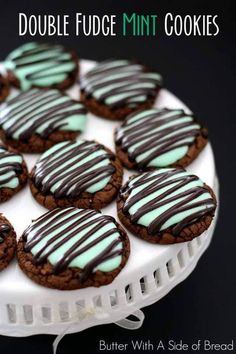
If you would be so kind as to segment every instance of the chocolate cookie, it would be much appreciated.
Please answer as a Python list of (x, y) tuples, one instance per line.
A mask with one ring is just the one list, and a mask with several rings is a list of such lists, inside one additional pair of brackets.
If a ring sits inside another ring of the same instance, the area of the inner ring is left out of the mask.
[(91, 208), (100, 209), (109, 203), (115, 198), (122, 183), (123, 170), (121, 164), (116, 156), (108, 149), (97, 142), (80, 140), (75, 142), (66, 142), (60, 143), (48, 150), (41, 156), (30, 174), (30, 186), (32, 194), (37, 201), (48, 209), (52, 209), (56, 207), (74, 206), (82, 208)]
[(68, 96), (55, 89), (49, 90), (32, 89), (26, 92), (21, 93), (5, 102), (0, 113), (0, 136), (5, 143), (22, 152), (37, 153), (42, 152), (59, 142), (67, 140), (74, 140), (78, 134), (84, 131), (86, 120), (86, 110), (82, 103), (73, 100)]
[(16, 248), (16, 235), (14, 230), (12, 226), (8, 220), (0, 213), (0, 271), (1, 271), (8, 266), (14, 255)]
[(113, 120), (121, 120), (129, 114), (140, 109), (150, 108), (153, 104), (159, 90), (162, 85), (162, 78), (159, 73), (149, 71), (145, 66), (126, 60), (108, 60), (98, 64), (95, 68), (89, 71), (81, 80), (81, 98), (82, 100), (91, 112), (99, 116)]
[(20, 266), (27, 276), (36, 282), (44, 286), (64, 290), (68, 290), (88, 287), (91, 286), (99, 287), (103, 285), (111, 283), (127, 262), (130, 253), (129, 240), (126, 233), (116, 221), (110, 216), (103, 215), (98, 211), (87, 209), (79, 209), (71, 207), (62, 209), (58, 208), (46, 213), (36, 220), (27, 228), (18, 242), (17, 251), (17, 257)]
[(5, 77), (1, 75), (1, 72), (0, 74), (0, 103), (4, 101), (8, 95), (10, 90), (9, 82), (8, 81), (6, 77), (5, 79)]
[(54, 45), (42, 43), (30, 42), (21, 46), (10, 53), (5, 60), (4, 65), (8, 73), (9, 80), (13, 85), (22, 90), (25, 91), (31, 88), (56, 88), (62, 90), (66, 89), (74, 84), (77, 78), (78, 70), (78, 59), (75, 53), (66, 49), (60, 45)]
[(0, 144), (0, 202), (4, 202), (11, 198), (15, 194), (24, 187), (26, 183), (28, 178), (28, 174), (27, 167), (22, 155), (10, 148), (5, 147), (4, 145)]
[(201, 126), (193, 115), (185, 113), (182, 109), (152, 109), (131, 114), (125, 120), (115, 134), (115, 138), (117, 155), (126, 168), (134, 168), (140, 170), (148, 170), (163, 167), (185, 167), (191, 163), (198, 155), (206, 145), (208, 133), (206, 128)]
[(118, 208), (118, 215), (122, 223), (129, 230), (137, 236), (149, 242), (155, 243), (166, 244), (189, 241), (203, 233), (210, 225), (213, 218), (216, 207), (216, 199), (214, 194), (210, 187), (205, 184), (196, 176), (189, 173), (182, 169), (173, 169), (169, 168), (150, 172), (146, 172), (133, 177), (122, 187), (117, 204)]

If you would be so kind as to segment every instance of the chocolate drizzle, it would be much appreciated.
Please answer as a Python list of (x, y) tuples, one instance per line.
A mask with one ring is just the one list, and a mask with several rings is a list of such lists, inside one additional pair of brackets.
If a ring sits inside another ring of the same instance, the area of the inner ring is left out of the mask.
[[(6, 147), (0, 145), (0, 189), (3, 188), (11, 188), (11, 182), (16, 178), (22, 173), (22, 163), (23, 160), (20, 154), (9, 151)], [(21, 162), (17, 162), (20, 160)], [(18, 183), (19, 185), (19, 180)]]
[[(174, 235), (178, 235), (185, 226), (190, 225), (196, 221), (202, 216), (214, 211), (216, 206), (214, 201), (211, 195), (197, 176), (190, 174), (180, 169), (164, 169), (157, 171), (144, 173), (133, 178), (122, 188), (120, 195), (124, 202), (123, 212), (128, 215), (133, 223), (144, 224), (139, 220), (149, 213), (152, 213), (147, 220), (150, 220), (146, 226), (149, 234), (154, 235), (171, 227), (171, 231)], [(135, 204), (142, 202), (146, 197), (146, 202), (141, 205)], [(179, 215), (179, 217), (173, 221), (173, 218)], [(135, 211), (131, 210), (136, 206)]]
[(0, 227), (0, 244), (3, 243), (6, 236), (9, 232), (11, 228), (10, 227), (8, 224), (1, 224)]
[(141, 103), (145, 102), (148, 98), (155, 98), (158, 90), (162, 85), (162, 78), (160, 74), (152, 72), (147, 72), (142, 65), (125, 60), (108, 60), (98, 64), (95, 68), (91, 70), (82, 78), (81, 85), (81, 89), (87, 98), (94, 97), (99, 102), (104, 103), (111, 108), (117, 108), (126, 105), (133, 106), (137, 106)]
[(32, 178), (37, 188), (44, 194), (51, 192), (57, 198), (69, 197), (73, 198), (77, 197), (83, 192), (94, 186), (103, 180), (112, 176), (115, 171), (115, 167), (110, 162), (114, 157), (114, 155), (107, 152), (102, 145), (92, 141), (79, 141), (75, 142), (66, 142), (58, 144), (46, 152), (39, 160), (34, 168)]
[[(181, 109), (176, 110), (164, 109), (152, 109), (142, 112), (134, 113), (128, 116), (120, 128), (116, 131), (116, 141), (117, 145), (120, 145), (122, 150), (128, 153), (129, 159), (140, 169), (144, 169), (149, 166), (160, 167), (157, 162), (153, 162), (153, 160), (170, 151), (174, 152), (178, 148), (190, 146), (194, 141), (196, 136), (200, 134), (200, 126), (192, 115), (187, 114)], [(180, 155), (176, 154), (176, 161), (179, 159)], [(162, 162), (161, 167), (165, 164)], [(168, 166), (168, 162), (166, 162), (166, 166)]]
[[(70, 131), (70, 130), (81, 131), (80, 124), (84, 118), (80, 116), (85, 115), (86, 110), (82, 104), (73, 100), (67, 96), (62, 94), (57, 90), (49, 90), (31, 89), (33, 90), (21, 93), (13, 98), (8, 100), (0, 114), (0, 124), (5, 133), (7, 138), (19, 139), (20, 140), (25, 141), (29, 140), (32, 135), (37, 134), (41, 135), (45, 139), (52, 133), (59, 130)], [(70, 119), (72, 119), (75, 123), (72, 129), (70, 126)]]
[[(105, 216), (94, 210), (88, 210), (72, 208), (59, 209), (58, 208), (46, 213), (31, 224), (25, 231), (22, 237), (25, 242), (24, 248), (26, 252), (31, 252), (33, 255), (33, 262), (37, 265), (48, 262), (52, 264), (55, 274), (62, 272), (74, 261), (71, 267), (80, 268), (81, 272), (80, 275), (81, 281), (85, 281), (91, 273), (105, 262), (121, 255), (123, 250), (122, 243), (123, 236), (121, 231), (117, 228), (115, 220), (110, 216)], [(84, 267), (80, 267), (80, 255), (83, 259)], [(56, 255), (53, 264), (50, 261), (50, 256)], [(86, 261), (84, 261), (84, 254), (87, 253)], [(95, 252), (90, 252), (95, 246)], [(38, 250), (33, 250), (35, 246)]]

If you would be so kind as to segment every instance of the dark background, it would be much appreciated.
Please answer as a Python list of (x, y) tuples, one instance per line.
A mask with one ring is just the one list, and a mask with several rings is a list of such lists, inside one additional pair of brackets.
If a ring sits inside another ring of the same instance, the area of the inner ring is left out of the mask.
[[(235, 283), (235, 260), (236, 238), (234, 229), (235, 209), (235, 139), (235, 78), (235, 32), (235, 15), (233, 9), (233, 1), (223, 0), (218, 7), (217, 1), (157, 1), (128, 1), (68, 1), (12, 1), (0, 0), (1, 7), (0, 16), (0, 60), (4, 59), (8, 52), (20, 44), (32, 39), (32, 37), (18, 37), (18, 12), (30, 14), (72, 14), (79, 12), (90, 14), (113, 14), (137, 12), (141, 14), (157, 14), (159, 34), (155, 37), (126, 37), (118, 36), (109, 38), (105, 37), (52, 37), (50, 41), (57, 41), (75, 49), (80, 57), (98, 60), (112, 57), (135, 58), (159, 70), (164, 76), (165, 86), (183, 100), (208, 127), (216, 159), (216, 163), (221, 185), (221, 202), (220, 215), (213, 241), (209, 249), (200, 261), (197, 268), (189, 278), (156, 304), (144, 309), (146, 319), (141, 329), (132, 332), (120, 328), (112, 324), (92, 328), (77, 334), (69, 335), (61, 342), (58, 353), (98, 354), (98, 341), (104, 338), (107, 342), (116, 341), (123, 343), (129, 342), (133, 339), (149, 339), (154, 342), (160, 339), (167, 341), (171, 339), (184, 341), (190, 344), (199, 339), (209, 339), (215, 343), (226, 343), (236, 338)], [(217, 14), (220, 33), (215, 37), (173, 36), (168, 38), (163, 32), (163, 17), (168, 12), (175, 14)], [(20, 353), (52, 353), (53, 336), (37, 336), (26, 338), (12, 338), (0, 336), (0, 352), (5, 354)]]

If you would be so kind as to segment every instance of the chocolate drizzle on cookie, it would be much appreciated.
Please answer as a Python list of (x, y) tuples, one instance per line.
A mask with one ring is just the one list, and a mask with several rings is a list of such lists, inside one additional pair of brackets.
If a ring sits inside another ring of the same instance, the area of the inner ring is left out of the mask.
[(0, 124), (5, 133), (7, 138), (18, 140), (26, 141), (36, 133), (46, 139), (50, 134), (56, 131), (84, 131), (86, 109), (82, 104), (73, 100), (69, 97), (56, 90), (47, 90), (33, 89), (22, 93), (10, 99), (4, 104), (0, 114)]
[(9, 232), (11, 228), (10, 227), (8, 224), (1, 224), (0, 227), (0, 244), (3, 243), (6, 236)]
[(75, 198), (85, 191), (90, 193), (94, 193), (105, 188), (115, 171), (115, 167), (111, 164), (111, 160), (115, 157), (113, 154), (107, 152), (102, 145), (92, 141), (86, 141), (81, 140), (74, 142), (65, 142), (57, 144), (42, 155), (35, 167), (32, 174), (32, 179), (36, 187), (44, 194), (51, 193), (57, 198)]
[[(186, 155), (191, 144), (193, 144), (196, 138), (201, 132), (201, 127), (196, 121), (193, 115), (187, 114), (182, 109), (151, 109), (142, 112), (134, 113), (128, 116), (116, 133), (116, 144), (121, 146), (122, 150), (128, 153), (129, 160), (135, 164), (139, 169), (144, 169), (148, 167), (167, 167), (175, 163)], [(206, 128), (203, 134), (207, 134)]]
[(17, 153), (9, 151), (5, 146), (0, 146), (0, 189), (3, 188), (16, 188), (19, 184), (19, 177), (18, 177), (22, 172), (22, 165), (23, 159), (21, 155)]
[(50, 87), (53, 85), (59, 84), (68, 79), (71, 72), (76, 69), (77, 64), (71, 53), (65, 50), (63, 46), (59, 45), (42, 44), (33, 42), (23, 45), (9, 54), (4, 63), (6, 69), (14, 73), (15, 77), (19, 80), (21, 89), (25, 91), (33, 87)]
[(149, 98), (155, 98), (158, 90), (162, 85), (162, 79), (161, 75), (155, 72), (148, 72), (143, 65), (126, 60), (108, 60), (98, 64), (95, 68), (91, 70), (82, 78), (81, 85), (81, 89), (87, 98), (93, 97), (97, 101), (105, 104), (111, 108), (116, 108), (127, 105), (133, 107), (145, 102)]
[(60, 209), (58, 208), (48, 212), (33, 222), (25, 231), (22, 237), (25, 242), (25, 251), (33, 253), (33, 261), (35, 265), (42, 264), (47, 261), (52, 265), (56, 274), (64, 270), (68, 267), (79, 268), (81, 272), (80, 275), (81, 281), (85, 281), (91, 273), (97, 270), (108, 272), (118, 268), (121, 262), (123, 247), (122, 243), (123, 237), (121, 230), (118, 229), (115, 220), (110, 216), (105, 216), (95, 210), (70, 208)]
[(203, 216), (208, 214), (214, 211), (216, 207), (215, 202), (208, 190), (197, 176), (190, 174), (184, 170), (180, 169), (162, 169), (157, 171), (144, 173), (130, 179), (120, 192), (120, 197), (124, 200), (123, 213), (130, 216), (131, 222), (147, 227), (148, 233), (154, 235), (164, 230), (171, 228), (173, 234), (178, 235), (184, 227), (190, 225)]

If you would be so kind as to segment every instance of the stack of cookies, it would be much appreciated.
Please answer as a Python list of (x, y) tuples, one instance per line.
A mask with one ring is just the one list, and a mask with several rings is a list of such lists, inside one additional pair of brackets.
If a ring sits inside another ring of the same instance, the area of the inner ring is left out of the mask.
[[(201, 153), (208, 141), (208, 132), (194, 116), (180, 109), (152, 108), (163, 83), (160, 74), (137, 62), (126, 60), (107, 60), (98, 64), (80, 78), (80, 101), (71, 98), (63, 91), (78, 82), (79, 61), (75, 53), (66, 49), (62, 46), (36, 43), (27, 43), (9, 54), (4, 63), (6, 76), (0, 76), (0, 135), (2, 142), (0, 149), (0, 203), (5, 202), (26, 185), (27, 181), (36, 203), (43, 205), (48, 211), (32, 222), (17, 242), (13, 227), (4, 216), (0, 214), (0, 270), (6, 267), (16, 253), (20, 267), (29, 278), (43, 286), (65, 290), (110, 284), (129, 260), (130, 244), (126, 229), (146, 242), (165, 244), (189, 241), (203, 233), (210, 226), (216, 207), (216, 199), (212, 189), (197, 177), (184, 169)], [(87, 112), (107, 120), (122, 121), (114, 133), (115, 153), (98, 141), (82, 139), (79, 135), (86, 130)], [(41, 153), (32, 170), (28, 172), (22, 153)], [(104, 215), (100, 210), (116, 200), (117, 204), (117, 215), (123, 227), (110, 215)], [(123, 182), (123, 167), (134, 172), (129, 180)], [(9, 89), (10, 85), (20, 90), (14, 95)]]

